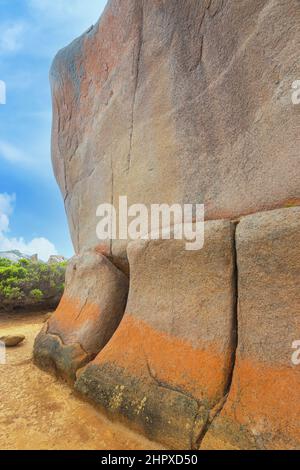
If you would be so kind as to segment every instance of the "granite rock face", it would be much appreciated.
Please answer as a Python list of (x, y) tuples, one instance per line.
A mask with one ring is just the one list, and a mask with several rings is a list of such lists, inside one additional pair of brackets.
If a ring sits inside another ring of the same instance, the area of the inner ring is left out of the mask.
[[(65, 296), (57, 312), (37, 339), (34, 358), (44, 367), (53, 366), (75, 382), (75, 388), (112, 416), (172, 448), (231, 448), (246, 449), (299, 448), (299, 367), (291, 362), (293, 341), (300, 340), (299, 295), (299, 208), (300, 204), (299, 107), (292, 104), (292, 83), (300, 78), (300, 3), (292, 0), (110, 0), (99, 22), (57, 55), (51, 70), (53, 105), (52, 155), (55, 174), (63, 195), (73, 242), (82, 269), (74, 273), (70, 264)], [(205, 204), (206, 230), (204, 248), (190, 253), (179, 240), (134, 241), (97, 239), (97, 205), (108, 202), (118, 208), (119, 196), (127, 196), (129, 204)], [(128, 282), (124, 273), (129, 276), (129, 298), (126, 306)]]
[(293, 351), (292, 346), (295, 341), (300, 339), (300, 207), (257, 214), (243, 218), (237, 228), (238, 304), (238, 346), (232, 384), (227, 402), (220, 415), (213, 423), (202, 444), (202, 448), (277, 449), (300, 449), (300, 408), (299, 401), (300, 379), (300, 367), (292, 362)]
[[(207, 219), (229, 218), (297, 202), (300, 198), (299, 143), (299, 107), (292, 105), (292, 84), (300, 75), (299, 53), (300, 41), (300, 9), (298, 0), (184, 0), (110, 0), (100, 22), (56, 56), (51, 73), (54, 115), (52, 147), (55, 173), (64, 197), (73, 241), (77, 252), (99, 244), (95, 230), (97, 222), (96, 207), (104, 202), (117, 204), (119, 195), (127, 195), (129, 205), (136, 203), (205, 203)], [(111, 245), (105, 242), (107, 253), (112, 250), (116, 263), (126, 264), (126, 243), (115, 241)]]
[(187, 251), (183, 240), (168, 240), (136, 241), (129, 244), (128, 255), (130, 266), (130, 291), (125, 315), (117, 331), (109, 343), (96, 358), (81, 374), (76, 384), (77, 390), (95, 401), (112, 415), (116, 415), (125, 419), (152, 439), (174, 448), (190, 448), (196, 444), (207, 423), (209, 413), (226, 395), (231, 378), (233, 357), (235, 349), (235, 296), (234, 227), (230, 222), (213, 221), (205, 223), (205, 244), (203, 250)]

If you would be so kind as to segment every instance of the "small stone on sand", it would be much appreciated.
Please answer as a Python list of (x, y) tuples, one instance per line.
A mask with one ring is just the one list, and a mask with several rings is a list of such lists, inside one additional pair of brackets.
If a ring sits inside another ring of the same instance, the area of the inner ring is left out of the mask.
[(17, 346), (25, 340), (25, 336), (21, 335), (17, 336), (8, 336), (0, 337), (0, 342), (2, 342), (4, 343), (6, 347), (13, 347)]

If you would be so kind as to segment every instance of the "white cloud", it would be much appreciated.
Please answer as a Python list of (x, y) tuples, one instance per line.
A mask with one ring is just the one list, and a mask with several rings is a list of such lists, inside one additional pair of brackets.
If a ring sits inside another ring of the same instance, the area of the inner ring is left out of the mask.
[(0, 158), (2, 158), (7, 161), (11, 163), (29, 163), (30, 159), (24, 154), (24, 152), (8, 142), (1, 140), (0, 141)]
[(18, 238), (6, 238), (0, 231), (0, 251), (5, 251), (18, 250), (24, 254), (31, 255), (38, 254), (40, 260), (47, 261), (51, 255), (57, 254), (55, 246), (47, 239), (42, 237), (34, 239), (27, 243), (25, 241), (22, 237)]
[(44, 261), (47, 261), (51, 255), (57, 254), (57, 251), (53, 243), (43, 237), (35, 238), (28, 242), (25, 241), (23, 237), (15, 238), (17, 237), (8, 237), (7, 232), (9, 232), (9, 221), (14, 209), (14, 204), (16, 199), (15, 195), (9, 195), (5, 193), (0, 194), (0, 251), (5, 251), (18, 250), (23, 253), (29, 255), (37, 254), (40, 259)]
[(8, 216), (12, 214), (14, 207), (14, 205), (16, 198), (15, 194), (10, 195), (6, 193), (0, 193), (0, 214), (5, 214)]
[(13, 205), (15, 201), (15, 195), (9, 195), (5, 193), (0, 194), (0, 233), (9, 231), (9, 216), (12, 214), (13, 210)]
[(9, 219), (7, 215), (2, 213), (0, 213), (0, 232), (4, 232), (8, 230), (9, 226)]
[(17, 22), (6, 24), (8, 23), (0, 23), (0, 54), (6, 54), (18, 52), (23, 47), (24, 41), (24, 35), (26, 31), (27, 27), (26, 23), (19, 21), (15, 21)]

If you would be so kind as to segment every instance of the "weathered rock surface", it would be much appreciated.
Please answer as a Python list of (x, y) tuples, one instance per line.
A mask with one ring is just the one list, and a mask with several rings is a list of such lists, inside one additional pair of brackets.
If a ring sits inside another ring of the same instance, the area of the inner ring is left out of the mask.
[[(56, 55), (51, 74), (54, 112), (53, 135), (53, 160), (55, 172), (64, 197), (72, 236), (76, 252), (98, 244), (95, 231), (97, 206), (104, 202), (117, 203), (119, 195), (128, 195), (128, 203), (206, 203), (206, 219), (228, 218), (300, 201), (299, 138), (299, 107), (292, 105), (292, 82), (300, 76), (299, 52), (300, 42), (300, 9), (298, 0), (226, 0), (165, 0), (110, 0), (101, 20), (90, 30)], [(126, 244), (115, 241), (112, 245), (115, 261), (122, 264), (126, 254)], [(112, 246), (106, 243), (106, 248), (109, 252)]]
[[(64, 199), (74, 246), (83, 268), (69, 276), (66, 294), (58, 310), (36, 342), (35, 359), (45, 367), (51, 365), (74, 380), (77, 371), (76, 388), (107, 411), (170, 447), (186, 447), (220, 448), (299, 448), (299, 369), (291, 364), (292, 344), (299, 334), (299, 208), (265, 212), (271, 209), (300, 205), (299, 124), (299, 107), (292, 105), (292, 83), (300, 77), (300, 6), (298, 0), (164, 0), (110, 0), (100, 22), (58, 54), (51, 70), (54, 115), (52, 139), (53, 165)], [(198, 252), (186, 252), (179, 241), (134, 242), (128, 249), (130, 268), (130, 293), (125, 315), (119, 327), (126, 301), (127, 281), (116, 267), (128, 271), (127, 240), (98, 240), (96, 236), (96, 207), (103, 202), (117, 205), (119, 195), (128, 195), (128, 205), (136, 203), (205, 203), (207, 220), (220, 220), (208, 223), (205, 246)], [(221, 219), (236, 220), (245, 215), (265, 211), (242, 219), (237, 232), (238, 270), (235, 274), (236, 252), (232, 224)], [(238, 290), (238, 347), (235, 351), (237, 286)], [(86, 267), (83, 254), (88, 249), (90, 256)]]
[(300, 380), (300, 367), (292, 364), (293, 342), (300, 339), (300, 207), (257, 214), (242, 219), (237, 229), (238, 297), (238, 346), (232, 384), (227, 402), (219, 417), (214, 421), (202, 444), (202, 448), (275, 449), (300, 449), (300, 404), (299, 400)]
[(4, 336), (0, 337), (0, 343), (4, 343), (6, 347), (15, 347), (22, 343), (25, 339), (25, 336), (23, 335), (19, 335), (17, 336)]
[(206, 222), (204, 249), (197, 251), (185, 251), (185, 241), (174, 240), (140, 241), (132, 242), (128, 248), (130, 267), (130, 291), (125, 315), (117, 331), (109, 343), (81, 375), (76, 384), (77, 390), (86, 395), (112, 414), (129, 421), (131, 425), (145, 432), (147, 436), (174, 448), (188, 448), (195, 445), (206, 424), (209, 411), (215, 407), (227, 392), (232, 370), (232, 358), (235, 348), (235, 322), (234, 227), (229, 221)]
[(53, 367), (67, 377), (74, 379), (76, 370), (84, 365), (94, 357), (107, 343), (121, 321), (125, 308), (128, 290), (128, 278), (120, 271), (106, 258), (96, 251), (84, 252), (81, 256), (76, 256), (69, 262), (66, 275), (66, 287), (64, 295), (57, 310), (51, 317), (38, 337), (35, 343), (34, 356), (37, 363), (45, 368)]

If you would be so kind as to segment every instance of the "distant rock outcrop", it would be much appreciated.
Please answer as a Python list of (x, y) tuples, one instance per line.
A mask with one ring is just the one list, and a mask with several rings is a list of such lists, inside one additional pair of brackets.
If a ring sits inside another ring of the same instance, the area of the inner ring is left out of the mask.
[[(17, 262), (21, 260), (21, 259), (25, 259), (29, 260), (33, 262), (43, 262), (38, 258), (38, 254), (30, 255), (25, 254), (21, 252), (18, 250), (13, 250), (9, 251), (6, 251), (0, 252), (0, 258), (4, 258), (9, 260), (13, 262)], [(67, 260), (64, 256), (60, 255), (51, 255), (46, 263), (51, 264), (61, 263), (67, 261)]]
[[(291, 362), (293, 340), (300, 340), (300, 237), (299, 107), (292, 104), (292, 83), (300, 78), (299, 46), (300, 42), (300, 6), (298, 0), (165, 0), (110, 0), (100, 22), (57, 55), (51, 73), (53, 112), (52, 154), (54, 170), (65, 202), (76, 258), (70, 263), (66, 294), (57, 311), (37, 339), (34, 353), (36, 364), (54, 368), (73, 380), (78, 391), (91, 399), (111, 416), (119, 418), (151, 438), (174, 448), (271, 449), (295, 449), (300, 447), (300, 403), (296, 396), (300, 386), (300, 368)], [(129, 240), (98, 240), (96, 234), (96, 207), (103, 202), (116, 204), (120, 195), (128, 195), (128, 203), (206, 204), (205, 243), (201, 252), (186, 252), (180, 241), (162, 240), (129, 244)], [(129, 274), (129, 295), (126, 307), (127, 283), (125, 276)]]
[(62, 263), (67, 261), (67, 260), (64, 256), (60, 255), (51, 255), (49, 258), (47, 263), (50, 264)]
[[(32, 259), (32, 257), (23, 253), (22, 253), (18, 250), (13, 250), (9, 251), (6, 251), (0, 252), (0, 258), (4, 258), (9, 260), (13, 262), (17, 262), (22, 259), (28, 259), (28, 260)], [(38, 255), (33, 255), (36, 256)]]

